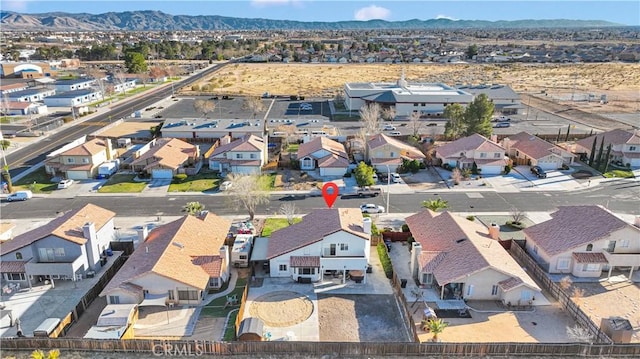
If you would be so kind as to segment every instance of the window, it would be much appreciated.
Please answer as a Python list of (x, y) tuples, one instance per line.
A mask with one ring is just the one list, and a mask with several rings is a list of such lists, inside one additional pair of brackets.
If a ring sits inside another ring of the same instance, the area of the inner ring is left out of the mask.
[(219, 286), (219, 282), (218, 278), (210, 278), (209, 282), (209, 286), (212, 287), (217, 287)]
[(557, 268), (559, 270), (564, 270), (569, 269), (570, 263), (570, 259), (568, 258), (560, 258), (558, 259)]
[(424, 107), (426, 106), (426, 103), (421, 103), (421, 106)]
[(16, 259), (21, 260), (19, 259), (23, 259), (22, 253), (20, 252), (16, 252), (15, 257), (16, 255)]
[(492, 290), (491, 294), (492, 296), (496, 296), (498, 293), (498, 285), (494, 285), (492, 286)]
[(629, 246), (629, 240), (627, 239), (622, 239), (620, 242), (620, 247), (623, 248), (628, 248)]
[(347, 251), (349, 250), (348, 245), (349, 244), (344, 243), (342, 244), (340, 244), (340, 250), (343, 251)]
[(417, 103), (414, 103), (413, 106), (416, 107), (420, 104)]
[(26, 277), (24, 273), (5, 273), (4, 276), (6, 280), (11, 281), (22, 281), (26, 280)]
[(500, 159), (502, 157), (501, 154), (502, 153), (497, 152), (499, 153), (494, 153), (494, 158), (496, 159)]
[(390, 157), (393, 158), (395, 157), (395, 152), (391, 151), (390, 153)]
[(119, 296), (109, 296), (109, 300), (110, 304), (120, 304), (120, 301)]
[(314, 275), (315, 273), (315, 268), (305, 267), (303, 267), (299, 269), (299, 274), (306, 275)]
[(67, 158), (67, 163), (75, 163), (75, 159), (73, 158)]
[(181, 300), (198, 300), (198, 291), (182, 290), (178, 290), (178, 299)]
[(245, 255), (241, 255), (240, 254), (239, 259), (244, 260), (248, 259), (247, 258), (247, 256)]
[(594, 263), (591, 263), (584, 265), (584, 271), (591, 272), (595, 272), (600, 271), (600, 264)]
[(254, 153), (251, 153), (250, 156), (251, 159), (256, 159), (257, 157), (258, 156)]
[(243, 157), (241, 153), (237, 153), (236, 155), (236, 159), (242, 159)]
[(285, 264), (280, 264), (279, 267), (279, 271), (287, 271), (287, 265)]
[(168, 300), (175, 300), (175, 295), (173, 290), (168, 290)]
[(487, 153), (482, 152), (481, 154), (480, 152), (480, 158), (487, 158)]
[(588, 244), (586, 248), (586, 251), (589, 252), (593, 250), (593, 244)]
[(82, 158), (82, 163), (86, 164), (89, 163), (89, 159), (87, 158)]
[(57, 256), (61, 257), (65, 256), (65, 252), (64, 248), (56, 248), (55, 251), (55, 256)]
[(637, 147), (635, 146), (630, 146), (629, 149), (629, 151), (636, 151)]

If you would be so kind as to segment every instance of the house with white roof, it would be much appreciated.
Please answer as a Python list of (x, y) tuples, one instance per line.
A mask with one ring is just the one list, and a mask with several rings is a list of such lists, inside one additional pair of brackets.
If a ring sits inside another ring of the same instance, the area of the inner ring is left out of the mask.
[(544, 170), (555, 170), (563, 166), (572, 164), (576, 156), (568, 151), (560, 147), (550, 143), (538, 137), (525, 132), (520, 133), (506, 137), (502, 140), (501, 144), (505, 149), (508, 156), (511, 157), (516, 165), (540, 166)]
[(58, 93), (61, 93), (91, 88), (93, 84), (95, 84), (96, 80), (92, 78), (77, 78), (79, 79), (58, 80), (53, 83), (54, 87)]
[(366, 144), (367, 148), (367, 159), (375, 169), (381, 172), (395, 172), (402, 163), (403, 159), (412, 160), (424, 161), (426, 157), (419, 149), (406, 143), (383, 134), (378, 134), (368, 139)]
[(531, 278), (499, 243), (499, 227), (493, 224), (490, 228), (446, 211), (439, 213), (425, 210), (406, 218), (406, 222), (415, 241), (411, 251), (411, 270), (422, 286), (439, 288), (441, 299), (499, 300), (508, 305), (524, 305), (535, 304), (535, 297), (542, 298), (541, 290)]
[(317, 209), (304, 216), (300, 222), (272, 233), (268, 243), (266, 258), (269, 262), (270, 277), (288, 277), (296, 281), (317, 281), (321, 279), (324, 271), (337, 271), (343, 273), (343, 282), (346, 276), (346, 271), (361, 271), (366, 284), (366, 270), (370, 259), (371, 218), (364, 218), (359, 208), (335, 208), (331, 209)]
[(151, 230), (146, 239), (131, 255), (127, 261), (106, 286), (99, 296), (107, 298), (108, 304), (137, 304), (141, 306), (174, 304), (178, 305), (199, 304), (209, 289), (219, 288), (229, 279), (229, 252), (224, 242), (231, 226), (229, 221), (211, 213), (207, 213), (199, 217), (187, 215)]
[(210, 169), (222, 172), (230, 172), (242, 174), (260, 173), (262, 168), (266, 164), (268, 154), (267, 141), (260, 137), (251, 134), (232, 141), (229, 135), (220, 139), (220, 145), (211, 154), (208, 159)]
[(613, 268), (625, 268), (629, 270), (629, 278), (640, 265), (640, 229), (622, 220), (603, 207), (594, 205), (559, 207), (557, 211), (551, 214), (551, 219), (524, 229), (527, 251), (548, 273), (562, 273), (571, 274), (578, 277), (600, 277), (603, 271), (608, 271), (610, 277)]
[(312, 171), (318, 169), (321, 176), (337, 176), (341, 177), (347, 172), (349, 165), (349, 159), (344, 145), (338, 142), (325, 137), (316, 137), (311, 140), (300, 144), (298, 149), (297, 156), (300, 165), (300, 169), (304, 171)]
[(463, 169), (472, 169), (474, 162), (482, 175), (496, 175), (501, 173), (507, 164), (507, 160), (505, 157), (505, 148), (479, 134), (475, 134), (450, 142), (436, 148), (436, 157), (443, 164), (447, 164), (452, 167)]
[(576, 142), (575, 151), (576, 154), (583, 154), (588, 158), (590, 156), (594, 140), (596, 140), (596, 151), (598, 151), (602, 142), (605, 150), (610, 145), (612, 146), (611, 151), (611, 161), (621, 161), (623, 165), (635, 168), (640, 167), (640, 132), (637, 130), (629, 130), (615, 129), (610, 131), (591, 136), (580, 140)]

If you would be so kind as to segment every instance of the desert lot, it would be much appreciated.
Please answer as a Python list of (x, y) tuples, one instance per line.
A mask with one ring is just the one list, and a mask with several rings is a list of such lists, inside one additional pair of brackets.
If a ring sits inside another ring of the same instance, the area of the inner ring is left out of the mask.
[(562, 98), (570, 98), (573, 93), (578, 100), (588, 94), (594, 94), (598, 100), (603, 93), (608, 96), (609, 104), (603, 107), (589, 106), (595, 112), (638, 112), (640, 99), (640, 64), (614, 63), (592, 64), (431, 64), (294, 64), (268, 63), (266, 64), (234, 64), (225, 67), (211, 77), (203, 79), (198, 85), (210, 85), (210, 92), (244, 95), (261, 95), (266, 92), (275, 95), (299, 94), (311, 97), (331, 97), (343, 89), (345, 82), (394, 82), (399, 79), (403, 70), (408, 81), (432, 82), (442, 82), (449, 85), (464, 84), (500, 83), (512, 86), (516, 92), (538, 94), (545, 90), (549, 97)]

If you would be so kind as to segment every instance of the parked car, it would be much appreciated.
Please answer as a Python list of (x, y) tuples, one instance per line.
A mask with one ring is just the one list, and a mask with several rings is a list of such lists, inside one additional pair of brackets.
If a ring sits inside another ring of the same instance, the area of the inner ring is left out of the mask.
[(383, 130), (386, 131), (395, 131), (396, 129), (396, 127), (391, 125), (384, 125)]
[(360, 197), (375, 197), (379, 196), (382, 192), (380, 188), (372, 187), (363, 187), (365, 188), (358, 189), (356, 193)]
[(494, 122), (507, 122), (511, 121), (511, 119), (507, 117), (503, 116), (499, 116), (501, 117), (495, 118), (491, 121)]
[(228, 181), (224, 181), (220, 186), (220, 190), (223, 191), (227, 190), (232, 187), (232, 182)]
[(498, 122), (492, 127), (497, 128), (506, 128), (510, 127), (510, 123), (508, 122)]
[(384, 207), (379, 205), (371, 204), (364, 204), (360, 206), (360, 208), (362, 213), (374, 214), (377, 213), (384, 213), (385, 211)]
[(7, 200), (8, 202), (17, 201), (24, 201), (32, 198), (33, 195), (31, 191), (27, 190), (23, 190), (25, 191), (18, 191), (7, 196)]
[(401, 132), (397, 131), (393, 131), (388, 134), (391, 136), (400, 136), (402, 135)]
[(306, 196), (305, 194), (290, 194), (280, 198), (279, 201), (286, 201), (303, 200), (307, 197)]
[(542, 178), (546, 178), (547, 176), (546, 172), (539, 166), (532, 166), (531, 168), (531, 172), (537, 176), (535, 177)]
[(391, 178), (391, 182), (396, 183), (400, 183), (403, 181), (398, 173), (392, 173), (390, 174)]
[(57, 188), (60, 189), (65, 189), (71, 186), (74, 182), (72, 179), (62, 179), (58, 184)]

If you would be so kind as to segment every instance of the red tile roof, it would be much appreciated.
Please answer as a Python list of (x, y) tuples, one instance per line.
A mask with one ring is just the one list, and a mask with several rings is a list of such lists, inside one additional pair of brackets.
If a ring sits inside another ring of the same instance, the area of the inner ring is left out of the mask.
[(216, 256), (199, 256), (193, 257), (192, 263), (201, 267), (211, 278), (215, 278), (220, 277), (222, 270), (222, 258), (218, 255)]
[(25, 261), (4, 261), (0, 262), (0, 272), (3, 273), (25, 273)]
[(607, 237), (613, 232), (626, 227), (634, 228), (640, 236), (640, 230), (623, 221), (601, 206), (591, 205), (583, 206), (560, 206), (557, 211), (551, 214), (552, 219), (543, 222), (524, 229), (523, 231), (528, 241), (533, 242), (547, 254), (551, 256), (573, 250)]
[[(371, 150), (387, 145), (388, 145), (397, 149), (400, 155), (412, 159), (422, 159), (426, 157), (422, 152), (415, 147), (394, 138), (388, 136), (384, 134), (378, 134), (368, 139), (367, 144)], [(374, 156), (370, 154), (370, 157), (374, 158)]]
[(590, 151), (593, 144), (594, 138), (597, 138), (597, 146), (599, 147), (601, 142), (602, 142), (604, 138), (604, 149), (610, 144), (614, 145), (627, 144), (640, 144), (640, 135), (636, 130), (628, 131), (620, 129), (615, 129), (610, 131), (594, 135), (580, 140), (576, 142), (576, 144)]
[(488, 152), (505, 152), (504, 148), (481, 135), (477, 134), (476, 134), (459, 139), (440, 146), (436, 149), (436, 153), (443, 158), (455, 157), (456, 158), (461, 156), (459, 154), (470, 150), (476, 150)]
[(608, 263), (606, 256), (601, 252), (575, 252), (571, 254), (577, 263)]
[(92, 156), (104, 151), (106, 151), (107, 146), (106, 141), (111, 141), (97, 138), (95, 138), (85, 142), (62, 153), (58, 156)]
[(335, 209), (317, 209), (304, 216), (301, 222), (297, 223), (285, 228), (273, 232), (268, 242), (267, 259), (272, 259), (276, 257), (295, 250), (320, 241), (326, 236), (340, 231), (344, 231), (364, 239), (370, 239), (370, 235), (365, 233), (363, 229), (363, 217), (359, 208), (343, 208)]
[(320, 257), (318, 256), (291, 256), (290, 259), (290, 266), (293, 267), (319, 267), (320, 265)]
[[(521, 132), (515, 135), (511, 135), (504, 139), (502, 144), (510, 149), (515, 149), (533, 159), (540, 159), (546, 156), (552, 155), (554, 156), (561, 157), (558, 155), (553, 153), (551, 150), (557, 147), (556, 146), (538, 137), (525, 132)], [(505, 140), (508, 138), (508, 141)]]
[(190, 159), (197, 160), (198, 152), (198, 147), (178, 139), (172, 138), (161, 138), (156, 140), (155, 145), (153, 146), (146, 152), (132, 162), (131, 165), (145, 164), (145, 169), (150, 169), (159, 166), (175, 170), (185, 163)]
[(82, 228), (86, 223), (93, 222), (97, 231), (115, 217), (115, 213), (92, 204), (88, 204), (79, 209), (67, 212), (59, 217), (42, 226), (17, 236), (12, 240), (4, 242), (0, 246), (0, 254), (5, 254), (27, 246), (41, 239), (51, 235), (61, 238), (80, 245), (84, 245), (87, 240), (84, 236)]
[(517, 287), (524, 283), (523, 282), (520, 278), (516, 277), (511, 277), (502, 281), (498, 282), (498, 286), (505, 291), (508, 291)]

